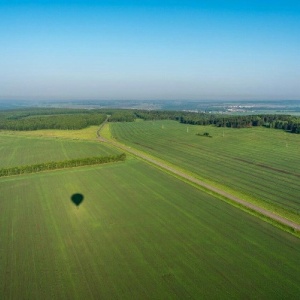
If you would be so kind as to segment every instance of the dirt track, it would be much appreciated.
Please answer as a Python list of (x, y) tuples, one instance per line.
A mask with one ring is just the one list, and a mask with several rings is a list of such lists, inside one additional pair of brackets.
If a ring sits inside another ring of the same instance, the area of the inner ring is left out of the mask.
[(225, 191), (215, 187), (200, 180), (183, 172), (171, 167), (168, 165), (152, 157), (150, 157), (135, 149), (124, 145), (115, 141), (106, 139), (100, 136), (100, 129), (97, 133), (100, 140), (108, 143), (114, 146), (132, 154), (138, 157), (172, 173), (185, 179), (189, 180), (189, 181), (207, 189), (227, 198), (235, 202), (240, 204), (245, 207), (259, 213), (284, 225), (286, 225), (300, 232), (300, 224), (291, 221), (285, 218), (265, 209), (248, 202), (235, 196), (230, 194)]

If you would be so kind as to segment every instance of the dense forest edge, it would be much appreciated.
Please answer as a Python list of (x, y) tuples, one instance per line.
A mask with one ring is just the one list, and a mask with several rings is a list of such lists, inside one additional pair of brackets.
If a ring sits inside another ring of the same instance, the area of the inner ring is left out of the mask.
[(269, 128), (282, 129), (289, 132), (300, 134), (300, 117), (285, 115), (270, 114), (264, 115), (235, 115), (213, 114), (205, 113), (185, 112), (151, 111), (147, 112), (143, 111), (136, 111), (134, 113), (136, 117), (141, 119), (148, 120), (168, 119), (173, 120), (179, 121), (180, 123), (194, 125), (213, 125), (219, 127), (241, 128), (245, 128), (259, 126), (263, 126)]
[(55, 162), (55, 161), (41, 163), (37, 164), (4, 168), (0, 169), (0, 177), (24, 174), (41, 172), (43, 171), (59, 169), (77, 167), (82, 166), (102, 164), (106, 163), (122, 161), (126, 160), (126, 155), (127, 154), (123, 153), (119, 155), (102, 156), (98, 157), (92, 157), (75, 159)]
[(10, 110), (4, 110), (0, 112), (0, 129), (20, 131), (46, 129), (60, 129), (69, 130), (82, 129), (92, 125), (101, 125), (107, 118), (109, 114), (108, 122), (132, 122), (137, 119), (150, 120), (174, 120), (184, 124), (197, 125), (213, 125), (219, 127), (244, 128), (262, 126), (268, 128), (281, 129), (287, 132), (300, 134), (300, 117), (282, 114), (237, 115), (215, 114), (199, 112), (179, 111), (151, 110), (119, 109), (76, 109), (54, 108), (31, 108), (33, 109)]

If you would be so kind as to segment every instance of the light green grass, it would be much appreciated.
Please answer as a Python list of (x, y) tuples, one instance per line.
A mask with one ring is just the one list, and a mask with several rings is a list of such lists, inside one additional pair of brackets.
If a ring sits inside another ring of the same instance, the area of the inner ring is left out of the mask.
[[(300, 292), (300, 251), (300, 240), (197, 189), (136, 159), (132, 159), (123, 163), (28, 175), (0, 179), (1, 198), (0, 203), (0, 299), (187, 299), (248, 299), (297, 299)], [(82, 193), (85, 198), (78, 210), (69, 199), (73, 193)]]
[(5, 168), (24, 165), (28, 165), (51, 161), (59, 161), (96, 156), (120, 154), (120, 151), (104, 143), (97, 141), (88, 141), (64, 139), (59, 139), (40, 137), (23, 136), (2, 134), (0, 132), (0, 168)]
[(100, 126), (91, 126), (86, 128), (78, 130), (60, 130), (46, 129), (42, 130), (24, 131), (16, 131), (0, 130), (0, 136), (4, 135), (23, 136), (47, 137), (66, 138), (76, 139), (91, 140), (96, 140), (97, 138), (97, 131), (99, 127)]
[[(287, 134), (282, 131), (263, 128), (226, 129), (209, 126), (190, 126), (171, 121), (159, 121), (153, 122), (149, 121), (138, 123), (116, 123), (110, 124), (112, 136), (121, 142), (137, 148), (195, 174), (199, 177), (247, 200), (251, 200), (294, 220), (300, 221), (300, 180), (300, 158), (299, 154), (300, 144), (300, 135)], [(208, 131), (213, 138), (197, 136), (196, 132), (201, 134)]]
[(112, 137), (111, 134), (109, 123), (104, 123), (106, 124), (103, 124), (100, 131), (101, 133), (101, 137), (103, 137), (109, 139)]

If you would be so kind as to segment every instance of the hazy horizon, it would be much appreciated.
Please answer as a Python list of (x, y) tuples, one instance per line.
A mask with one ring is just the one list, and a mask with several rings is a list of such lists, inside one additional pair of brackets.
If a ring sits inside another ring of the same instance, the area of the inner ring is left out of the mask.
[(295, 1), (234, 1), (116, 1), (69, 1), (22, 1), (0, 1), (0, 101), (64, 101), (81, 100), (95, 101), (116, 100), (153, 101), (157, 100), (196, 101), (239, 101), (300, 100), (300, 34), (300, 3)]
[(214, 98), (208, 99), (210, 98), (196, 99), (182, 99), (174, 98), (166, 99), (168, 98), (162, 99), (150, 99), (146, 98), (144, 99), (138, 98), (134, 99), (130, 98), (110, 98), (112, 99), (105, 98), (101, 99), (91, 98), (64, 98), (66, 99), (60, 98), (34, 98), (34, 97), (30, 99), (28, 98), (0, 98), (0, 102), (9, 102), (13, 101), (26, 102), (52, 102), (50, 101), (57, 102), (85, 102), (83, 101), (98, 102), (110, 101), (112, 102), (117, 101), (126, 102), (133, 101), (137, 102), (142, 101), (149, 102), (153, 101), (154, 102), (158, 101), (159, 102), (169, 101), (186, 102), (244, 102), (288, 102), (286, 101), (298, 102), (300, 101), (300, 97), (293, 99), (286, 98), (270, 99), (260, 98), (256, 99), (252, 98), (243, 98), (245, 99), (237, 98), (223, 98), (225, 99), (218, 98)]

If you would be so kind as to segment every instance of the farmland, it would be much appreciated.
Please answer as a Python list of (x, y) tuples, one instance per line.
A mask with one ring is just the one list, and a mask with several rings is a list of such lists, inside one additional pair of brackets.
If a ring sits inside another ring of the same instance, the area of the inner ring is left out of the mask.
[[(246, 199), (278, 212), (294, 220), (299, 221), (300, 205), (299, 164), (300, 166), (299, 153), (300, 141), (299, 136), (264, 128), (245, 128), (241, 129), (219, 128), (208, 126), (188, 126), (172, 121), (144, 121), (146, 122), (114, 123), (110, 125), (111, 135), (119, 141), (148, 153), (194, 174), (203, 180), (221, 187), (221, 188)], [(212, 138), (195, 135), (209, 132)]]
[[(0, 295), (7, 299), (32, 298), (81, 299), (86, 298), (103, 299), (120, 298), (125, 299), (140, 298), (164, 299), (173, 298), (249, 298), (296, 299), (300, 292), (299, 250), (300, 240), (268, 224), (136, 159), (130, 158), (125, 162), (98, 166), (9, 177), (0, 179), (1, 200), (0, 221), (0, 244), (1, 262), (0, 277)], [(69, 199), (73, 193), (83, 193), (84, 201), (77, 209)]]
[(94, 141), (87, 141), (58, 138), (53, 138), (37, 137), (28, 135), (6, 134), (0, 133), (0, 157), (2, 158), (0, 161), (0, 168), (4, 168), (17, 166), (34, 164), (51, 161), (60, 161), (77, 158), (81, 158), (95, 156), (101, 156), (119, 154), (119, 151), (105, 144)]
[(99, 127), (100, 126), (89, 126), (89, 127), (82, 129), (76, 130), (48, 129), (44, 129), (28, 131), (18, 131), (0, 130), (0, 136), (6, 135), (21, 136), (47, 137), (59, 138), (78, 139), (91, 140), (95, 140), (97, 136), (96, 133)]
[[(43, 169), (42, 173), (24, 174), (0, 178), (1, 199), (0, 204), (0, 299), (87, 299), (122, 299), (249, 298), (296, 299), (300, 292), (299, 249), (300, 239), (222, 200), (217, 195), (203, 190), (182, 177), (171, 175), (136, 157), (135, 149), (144, 151), (146, 156), (157, 157), (162, 162), (195, 177), (253, 202), (264, 203), (268, 208), (277, 209), (299, 222), (299, 159), (297, 155), (299, 147), (299, 136), (261, 127), (237, 129), (185, 125), (172, 121), (144, 121), (107, 124), (101, 130), (102, 139), (97, 139), (97, 125), (78, 130), (47, 129), (30, 131), (0, 131), (0, 168), (29, 165), (51, 161), (55, 162), (79, 159), (121, 154), (117, 143), (105, 142), (109, 136), (131, 147), (125, 161), (89, 166), (51, 170)], [(82, 194), (83, 203), (74, 201), (74, 195)], [(118, 112), (115, 117), (123, 118), (122, 112)]]

